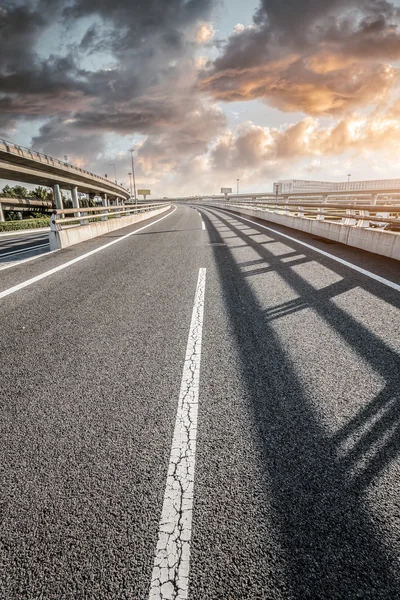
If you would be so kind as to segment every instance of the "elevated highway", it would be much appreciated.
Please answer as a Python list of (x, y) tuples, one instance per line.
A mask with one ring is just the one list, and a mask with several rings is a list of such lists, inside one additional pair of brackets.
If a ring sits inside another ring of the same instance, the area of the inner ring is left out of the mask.
[(108, 206), (108, 200), (123, 201), (129, 199), (130, 194), (127, 189), (108, 179), (61, 161), (50, 156), (17, 145), (0, 138), (0, 179), (16, 181), (50, 187), (54, 189), (54, 197), (57, 208), (63, 208), (61, 189), (70, 189), (74, 208), (79, 208), (78, 190), (93, 196), (97, 195), (102, 196), (104, 205)]

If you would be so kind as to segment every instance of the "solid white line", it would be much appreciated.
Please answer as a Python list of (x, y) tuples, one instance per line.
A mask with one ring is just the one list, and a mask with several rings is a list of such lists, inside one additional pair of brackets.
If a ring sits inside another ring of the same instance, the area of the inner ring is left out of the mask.
[(206, 274), (206, 268), (200, 268), (189, 334), (184, 365), (167, 479), (152, 576), (149, 600), (163, 600), (167, 599), (186, 600), (188, 596), (188, 589), (194, 482), (200, 367)]
[(207, 229), (205, 228), (205, 224), (203, 220), (202, 223), (202, 230), (203, 230)]
[(397, 291), (400, 291), (400, 285), (379, 276), (356, 265), (317, 248), (315, 246), (308, 244), (288, 235), (266, 226), (237, 214), (232, 215), (232, 213), (223, 209), (216, 209), (227, 213), (232, 216), (236, 216), (241, 219), (265, 229), (314, 251), (335, 261), (364, 275)]
[(12, 251), (5, 253), (1, 253), (0, 256), (0, 260), (4, 257), (22, 253), (26, 253), (34, 251), (39, 248), (46, 247), (44, 246), (49, 246), (49, 242), (46, 243), (17, 250)]
[(7, 237), (11, 237), (25, 235), (28, 237), (38, 235), (45, 232), (50, 232), (50, 227), (45, 227), (47, 228), (32, 228), (24, 230), (20, 230), (4, 232), (0, 232), (0, 242), (3, 238)]
[(174, 206), (174, 210), (166, 215), (134, 231), (129, 233), (124, 236), (106, 244), (58, 266), (37, 276), (27, 280), (0, 293), (0, 299), (1, 299), (20, 290), (33, 284), (62, 270), (93, 255), (106, 249), (149, 227), (172, 215), (176, 211), (176, 206)]
[(31, 257), (24, 259), (19, 260), (11, 263), (7, 263), (3, 266), (0, 267), (0, 271), (15, 267), (31, 261), (35, 260), (39, 258), (46, 257), (51, 254), (55, 252), (59, 252), (59, 250), (54, 250), (52, 251), (46, 252), (42, 252), (32, 257)]

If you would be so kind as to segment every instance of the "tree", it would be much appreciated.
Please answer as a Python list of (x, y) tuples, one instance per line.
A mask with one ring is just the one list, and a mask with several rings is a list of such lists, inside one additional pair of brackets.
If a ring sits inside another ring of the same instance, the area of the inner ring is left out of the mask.
[(8, 198), (15, 198), (15, 194), (13, 188), (12, 188), (8, 185), (7, 185), (3, 188), (2, 192), (2, 196)]
[(29, 194), (28, 190), (24, 187), (19, 185), (17, 185), (12, 188), (14, 193), (14, 195), (13, 197), (20, 199), (25, 199), (29, 198)]
[(44, 187), (39, 186), (30, 192), (30, 196), (32, 199), (36, 199), (46, 201), (52, 200), (49, 193), (49, 189)]

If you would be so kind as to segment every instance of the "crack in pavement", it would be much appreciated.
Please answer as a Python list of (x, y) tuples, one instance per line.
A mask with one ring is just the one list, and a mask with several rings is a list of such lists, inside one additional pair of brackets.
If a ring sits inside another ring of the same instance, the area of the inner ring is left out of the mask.
[(177, 412), (162, 512), (160, 521), (158, 542), (156, 548), (150, 591), (149, 600), (185, 600), (188, 596), (190, 549), (193, 501), (196, 441), (201, 351), (206, 273), (206, 269), (202, 268), (199, 273), (182, 378)]

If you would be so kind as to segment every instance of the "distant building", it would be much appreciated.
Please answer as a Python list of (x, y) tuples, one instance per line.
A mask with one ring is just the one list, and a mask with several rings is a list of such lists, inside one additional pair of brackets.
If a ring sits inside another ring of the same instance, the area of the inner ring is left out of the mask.
[(342, 182), (329, 182), (306, 180), (281, 180), (274, 184), (274, 194), (280, 195), (285, 194), (308, 192), (318, 192), (361, 191), (366, 190), (371, 191), (375, 190), (377, 191), (382, 190), (387, 191), (392, 189), (395, 190), (400, 190), (400, 179), (387, 179), (385, 180), (373, 180)]

